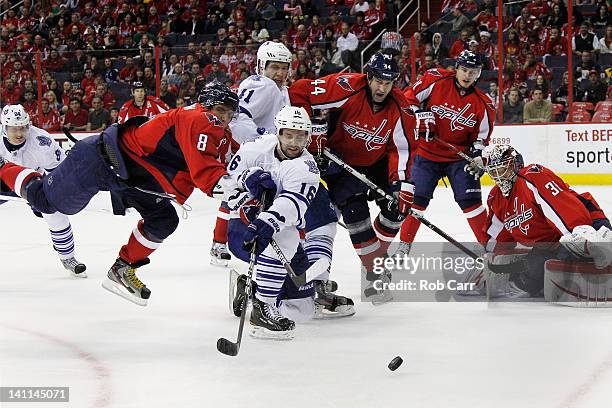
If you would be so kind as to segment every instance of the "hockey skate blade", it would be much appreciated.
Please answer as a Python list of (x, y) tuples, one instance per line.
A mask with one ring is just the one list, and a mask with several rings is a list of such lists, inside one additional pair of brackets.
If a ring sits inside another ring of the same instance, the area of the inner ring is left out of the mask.
[(283, 341), (292, 340), (295, 336), (295, 329), (287, 331), (272, 331), (268, 329), (258, 326), (253, 326), (252, 324), (249, 333), (251, 337), (259, 339), (272, 340)]
[(314, 320), (327, 320), (332, 319), (343, 318), (353, 316), (356, 312), (353, 305), (340, 305), (336, 307), (335, 311), (331, 311), (327, 309), (322, 305), (316, 304), (315, 307), (315, 313), (313, 317)]
[(72, 277), (79, 278), (83, 279), (88, 277), (87, 273), (84, 271), (80, 273), (75, 273), (71, 271), (69, 271), (69, 272)]
[(129, 293), (122, 287), (115, 282), (107, 278), (106, 280), (102, 282), (102, 287), (108, 291), (125, 299), (133, 303), (143, 307), (147, 306), (148, 299), (139, 298)]
[(232, 342), (227, 339), (223, 338), (219, 338), (217, 342), (217, 350), (222, 353), (229, 356), (235, 356), (237, 355), (239, 350), (239, 346), (235, 343)]

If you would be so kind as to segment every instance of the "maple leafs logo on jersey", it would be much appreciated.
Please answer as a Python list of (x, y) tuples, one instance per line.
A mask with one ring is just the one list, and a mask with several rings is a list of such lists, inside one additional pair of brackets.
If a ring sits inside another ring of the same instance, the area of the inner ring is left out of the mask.
[(36, 140), (37, 139), (40, 146), (51, 146), (52, 141), (51, 140), (51, 139), (45, 136), (36, 136)]
[(529, 226), (528, 224), (522, 225), (533, 217), (533, 212), (531, 208), (525, 209), (525, 205), (523, 202), (520, 207), (520, 213), (518, 207), (518, 198), (515, 198), (514, 205), (514, 210), (515, 214), (511, 217), (505, 220), (504, 225), (507, 231), (511, 233), (514, 228), (518, 228), (524, 235), (528, 235)]
[(213, 125), (221, 127), (224, 127), (222, 122), (221, 121), (218, 117), (211, 113), (206, 113), (206, 115), (208, 119)]
[(315, 161), (311, 160), (305, 160), (304, 162), (308, 168), (308, 169), (311, 173), (318, 174), (319, 174), (319, 170), (317, 165)]
[(448, 106), (434, 105), (431, 107), (431, 111), (437, 114), (441, 119), (445, 118), (450, 120), (450, 126), (452, 131), (460, 130), (464, 130), (463, 124), (468, 127), (472, 127), (476, 126), (477, 122), (473, 119), (475, 115), (474, 113), (470, 113), (469, 115), (465, 116), (464, 115), (469, 109), (472, 105), (469, 103), (459, 111), (454, 110), (453, 108), (449, 108)]
[(350, 76), (342, 75), (344, 76), (339, 76), (337, 79), (337, 84), (346, 91), (349, 92), (353, 92), (355, 91), (350, 84), (349, 81)]
[(367, 125), (359, 126), (359, 122), (352, 124), (344, 122), (342, 124), (345, 131), (354, 139), (360, 139), (365, 141), (365, 146), (368, 151), (370, 151), (382, 148), (388, 141), (392, 130), (387, 130), (384, 136), (380, 134), (389, 120), (384, 119), (378, 127), (372, 131), (368, 130)]

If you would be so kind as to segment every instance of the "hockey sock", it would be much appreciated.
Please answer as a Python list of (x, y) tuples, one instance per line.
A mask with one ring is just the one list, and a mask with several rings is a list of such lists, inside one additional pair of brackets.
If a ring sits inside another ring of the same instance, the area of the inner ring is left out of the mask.
[(256, 283), (256, 297), (264, 303), (275, 303), (285, 280), (287, 273), (280, 260), (267, 256), (262, 253), (257, 258), (256, 275), (255, 279)]
[[(335, 234), (336, 234), (336, 223), (331, 223), (315, 229), (307, 233), (305, 239), (303, 246), (310, 265), (314, 264), (319, 259), (327, 259), (331, 266), (332, 258), (332, 252)], [(329, 277), (329, 267), (327, 273), (324, 275), (320, 275), (318, 279), (323, 280), (327, 280)]]
[(162, 242), (156, 242), (149, 238), (147, 236), (143, 229), (144, 221), (140, 220), (130, 236), (128, 243), (122, 247), (119, 253), (120, 258), (130, 264), (134, 264), (146, 258), (158, 248)]
[(389, 247), (400, 229), (402, 222), (400, 221), (393, 221), (386, 218), (383, 214), (379, 214), (375, 220), (373, 227), (377, 237), (378, 237), (381, 246), (380, 251), (383, 255), (386, 254)]
[(478, 242), (482, 244), (486, 243), (487, 239), (487, 234), (485, 230), (486, 225), (487, 221), (487, 213), (485, 207), (481, 204), (477, 204), (463, 210), (464, 213), (470, 226), (473, 231)]
[[(410, 243), (414, 242), (415, 237), (422, 222), (411, 216), (407, 216), (401, 227), (400, 232), (400, 240), (406, 243)], [(425, 212), (425, 208), (413, 204), (413, 210), (421, 212)]]
[(372, 271), (374, 267), (374, 260), (381, 255), (381, 241), (377, 238), (371, 223), (371, 219), (369, 217), (365, 219), (354, 223), (345, 222), (347, 227), (351, 241), (355, 250), (367, 272)]
[(51, 214), (44, 214), (42, 215), (49, 227), (53, 244), (53, 247), (57, 252), (61, 260), (69, 259), (75, 256), (75, 248), (73, 235), (70, 223), (67, 216), (58, 212)]
[(226, 202), (222, 202), (219, 208), (215, 226), (213, 234), (213, 241), (217, 243), (227, 243), (227, 239), (229, 219), (229, 209)]
[(29, 168), (21, 166), (8, 162), (0, 169), (0, 179), (12, 190), (21, 197), (22, 189), (27, 183), (30, 180), (35, 177), (42, 177), (41, 174)]

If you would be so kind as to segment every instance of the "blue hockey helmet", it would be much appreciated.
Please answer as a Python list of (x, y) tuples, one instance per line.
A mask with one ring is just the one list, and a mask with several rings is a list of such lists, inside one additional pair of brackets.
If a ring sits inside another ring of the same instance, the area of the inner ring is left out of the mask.
[(226, 105), (236, 112), (238, 109), (239, 99), (236, 93), (231, 90), (230, 88), (223, 84), (218, 82), (212, 82), (207, 84), (202, 88), (200, 90), (198, 94), (197, 101), (205, 107), (209, 108), (216, 105)]
[(383, 80), (395, 81), (399, 78), (400, 72), (399, 67), (392, 55), (383, 53), (379, 51), (373, 55), (368, 62), (365, 68), (369, 79), (376, 78)]
[(479, 54), (473, 52), (469, 50), (465, 50), (460, 53), (457, 59), (456, 64), (458, 66), (462, 66), (468, 68), (481, 69), (483, 64), (482, 60)]

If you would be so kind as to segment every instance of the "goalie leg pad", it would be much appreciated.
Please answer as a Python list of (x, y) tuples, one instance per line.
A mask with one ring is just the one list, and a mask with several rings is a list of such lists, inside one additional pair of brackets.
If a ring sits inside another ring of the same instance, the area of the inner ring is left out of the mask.
[(544, 296), (546, 301), (557, 304), (575, 307), (587, 307), (591, 308), (612, 307), (612, 267), (597, 269), (592, 263), (577, 261), (564, 261), (555, 259), (546, 261), (545, 265)]

